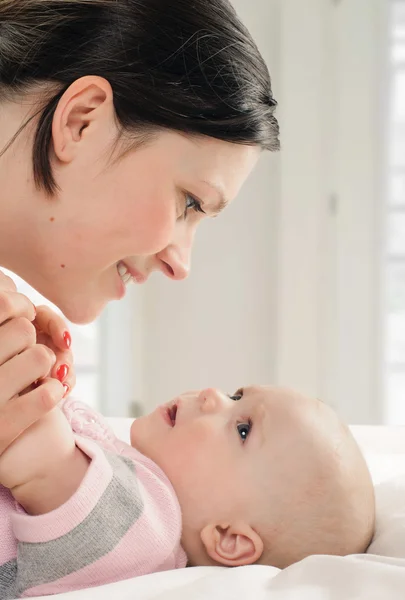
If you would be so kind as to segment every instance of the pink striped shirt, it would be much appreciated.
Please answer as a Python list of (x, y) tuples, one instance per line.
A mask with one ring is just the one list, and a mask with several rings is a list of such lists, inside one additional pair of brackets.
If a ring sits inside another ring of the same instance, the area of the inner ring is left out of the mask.
[(181, 532), (181, 515), (179, 503), (170, 482), (159, 467), (132, 447), (117, 439), (111, 429), (101, 416), (82, 403), (67, 399), (62, 408), (72, 427), (78, 447), (90, 457), (91, 461), (85, 477), (77, 492), (63, 505), (50, 513), (38, 516), (29, 516), (16, 503), (8, 490), (0, 486), (0, 596), (1, 600), (60, 593), (104, 584), (154, 572), (185, 567), (187, 561), (185, 553), (180, 544)]

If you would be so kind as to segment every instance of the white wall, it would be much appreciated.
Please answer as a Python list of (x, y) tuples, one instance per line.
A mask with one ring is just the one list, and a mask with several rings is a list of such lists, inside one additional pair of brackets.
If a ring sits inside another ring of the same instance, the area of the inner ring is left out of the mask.
[(175, 285), (159, 276), (138, 293), (144, 308), (137, 313), (136, 336), (144, 341), (139, 345), (134, 398), (144, 402), (147, 409), (190, 387), (217, 385), (228, 391), (250, 382), (272, 382), (295, 386), (332, 404), (345, 419), (353, 423), (379, 421), (378, 359), (377, 282), (376, 206), (378, 193), (378, 128), (375, 122), (377, 61), (385, 0), (234, 0), (235, 6), (250, 29), (268, 63), (279, 108), (282, 149), (280, 155), (265, 155), (240, 195), (220, 219), (203, 224), (194, 251), (192, 273), (188, 281)]
[(375, 423), (381, 420), (381, 357), (380, 320), (381, 200), (382, 196), (381, 175), (384, 168), (381, 147), (383, 117), (385, 24), (387, 5), (386, 0), (307, 0), (283, 0), (281, 39), (281, 77), (280, 110), (284, 150), (281, 161), (281, 172), (279, 270), (279, 322), (277, 379), (316, 395), (331, 404), (345, 420), (354, 423)]
[(281, 191), (279, 201), (279, 247), (278, 310), (277, 382), (295, 387), (303, 392), (315, 395), (320, 395), (319, 331), (322, 325), (322, 317), (319, 292), (322, 256), (322, 231), (327, 190), (326, 186), (327, 148), (323, 135), (324, 115), (325, 81), (329, 66), (329, 56), (327, 52), (327, 18), (331, 3), (320, 0), (308, 0), (302, 3), (295, 0), (282, 0), (280, 63), (280, 122), (282, 135), (281, 174)]
[[(172, 395), (188, 388), (216, 385), (230, 391), (250, 382), (268, 382), (273, 380), (275, 369), (277, 217), (279, 157), (266, 154), (238, 198), (219, 219), (204, 223), (198, 233), (193, 256), (192, 273), (187, 281), (175, 284), (160, 277), (153, 278), (144, 291), (143, 337), (144, 343), (143, 386), (138, 391), (150, 406), (169, 399)], [(239, 0), (235, 5), (253, 33), (270, 66), (277, 98), (278, 47), (279, 25), (278, 2), (267, 0), (256, 1), (252, 11), (252, 4)]]
[(287, 382), (328, 402), (349, 422), (379, 422), (381, 412), (379, 314), (379, 264), (381, 249), (379, 241), (381, 193), (381, 99), (383, 64), (385, 0), (307, 0), (283, 0), (281, 26), (280, 103), (283, 149), (281, 160), (281, 183), (279, 237), (279, 321), (277, 381)]
[(382, 347), (380, 336), (380, 321), (382, 314), (380, 303), (382, 247), (381, 241), (383, 210), (382, 176), (384, 171), (384, 152), (382, 144), (387, 94), (385, 83), (386, 71), (386, 14), (389, 4), (384, 0), (352, 0), (348, 2), (339, 2), (335, 12), (335, 88), (337, 101), (333, 106), (336, 125), (334, 138), (335, 160), (333, 188), (338, 202), (335, 218), (335, 247), (330, 266), (335, 282), (335, 289), (329, 290), (329, 306), (333, 306), (329, 331), (334, 343), (334, 353), (329, 356), (329, 379), (324, 381), (324, 388), (329, 400), (339, 408), (342, 415), (351, 422), (381, 422), (383, 396), (381, 387)]

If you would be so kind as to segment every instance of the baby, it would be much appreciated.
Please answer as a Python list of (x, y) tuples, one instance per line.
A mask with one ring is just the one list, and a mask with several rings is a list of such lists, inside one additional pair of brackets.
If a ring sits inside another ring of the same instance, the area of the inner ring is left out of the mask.
[(364, 552), (372, 539), (374, 524), (374, 492), (367, 466), (350, 432), (327, 405), (282, 388), (256, 386), (240, 389), (231, 397), (215, 389), (188, 392), (131, 424), (131, 447), (117, 439), (99, 415), (71, 398), (27, 431), (0, 458), (0, 550), (0, 595), (2, 599), (55, 593), (93, 586), (153, 572), (193, 565), (237, 566), (258, 563), (283, 568), (311, 554), (345, 555)]

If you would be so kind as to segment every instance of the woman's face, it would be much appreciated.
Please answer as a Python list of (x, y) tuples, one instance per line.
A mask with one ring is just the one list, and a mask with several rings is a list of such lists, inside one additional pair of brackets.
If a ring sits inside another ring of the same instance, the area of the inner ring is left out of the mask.
[(254, 148), (201, 137), (197, 139), (166, 131), (158, 134), (151, 141), (129, 152), (112, 166), (108, 166), (108, 148), (96, 139), (85, 151), (68, 164), (59, 164), (55, 170), (56, 180), (61, 190), (56, 200), (46, 203), (45, 231), (41, 230), (41, 251), (30, 283), (59, 307), (71, 321), (84, 323), (94, 319), (109, 300), (122, 298), (125, 293), (125, 282), (131, 275), (136, 284), (144, 283), (154, 270), (174, 280), (184, 279), (189, 274), (191, 250), (196, 229), (202, 219), (214, 216), (234, 198), (258, 159), (259, 151)]
[[(92, 321), (110, 300), (123, 298), (128, 279), (142, 285), (155, 270), (174, 280), (184, 279), (189, 273), (191, 250), (196, 229), (202, 219), (214, 216), (234, 198), (257, 161), (260, 151), (253, 147), (233, 144), (206, 137), (187, 136), (167, 130), (160, 130), (132, 149), (125, 148), (126, 139), (119, 136), (111, 86), (104, 78), (88, 76), (75, 81), (61, 97), (53, 118), (51, 163), (58, 191), (51, 199), (43, 191), (36, 189), (29, 168), (32, 160), (30, 145), (22, 136), (1, 165), (5, 195), (10, 198), (10, 210), (16, 211), (10, 219), (19, 228), (8, 231), (10, 246), (18, 239), (18, 251), (13, 250), (9, 264), (4, 260), (3, 265), (16, 272), (63, 311), (70, 321), (81, 323)], [(5, 137), (4, 143), (12, 136), (27, 116), (25, 102), (8, 106), (8, 117), (1, 122)]]

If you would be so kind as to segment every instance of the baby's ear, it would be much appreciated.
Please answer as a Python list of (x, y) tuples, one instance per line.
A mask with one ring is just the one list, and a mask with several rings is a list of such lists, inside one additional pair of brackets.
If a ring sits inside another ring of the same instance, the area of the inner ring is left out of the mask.
[(232, 567), (253, 564), (259, 559), (263, 552), (263, 542), (260, 536), (247, 524), (243, 522), (237, 522), (233, 524), (226, 524), (222, 523), (221, 525), (209, 524), (201, 531), (201, 539), (208, 555), (216, 562), (223, 565)]

